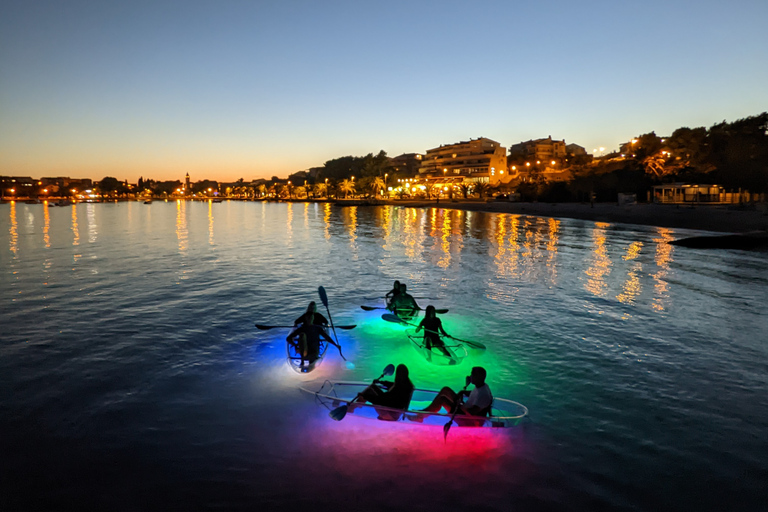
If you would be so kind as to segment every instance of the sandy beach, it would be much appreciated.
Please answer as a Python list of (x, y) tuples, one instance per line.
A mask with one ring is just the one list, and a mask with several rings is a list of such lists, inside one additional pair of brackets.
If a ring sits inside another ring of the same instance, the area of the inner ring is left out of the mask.
[(684, 205), (640, 204), (621, 206), (614, 203), (595, 203), (593, 207), (588, 203), (538, 203), (457, 200), (453, 201), (407, 201), (393, 200), (386, 203), (400, 206), (413, 207), (435, 207), (549, 217), (582, 219), (601, 222), (649, 225), (672, 228), (681, 228), (726, 233), (744, 233), (758, 231), (768, 231), (768, 205), (762, 204), (747, 207), (729, 206), (692, 206)]

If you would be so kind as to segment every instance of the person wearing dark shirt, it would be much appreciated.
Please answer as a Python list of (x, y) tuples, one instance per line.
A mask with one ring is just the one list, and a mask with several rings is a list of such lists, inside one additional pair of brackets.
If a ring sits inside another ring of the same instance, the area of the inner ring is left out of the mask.
[[(394, 382), (375, 380), (350, 403), (350, 411), (354, 408), (354, 403), (367, 401), (372, 404), (405, 411), (409, 406), (412, 394), (415, 388), (409, 377), (409, 372), (407, 367), (403, 364), (399, 364), (396, 369)], [(397, 419), (389, 417), (384, 419)]]
[(406, 284), (402, 283), (400, 285), (400, 293), (396, 296), (393, 299), (390, 303), (390, 308), (394, 313), (394, 314), (403, 318), (411, 318), (416, 315), (421, 308), (418, 305), (413, 297), (407, 293), (407, 288)]
[(396, 280), (397, 281), (394, 281), (393, 289), (385, 295), (385, 298), (388, 306), (393, 300), (394, 300), (396, 296), (400, 294), (400, 286), (401, 286), (400, 282)]
[(286, 341), (293, 344), (296, 348), (297, 352), (301, 358), (301, 366), (303, 366), (306, 360), (310, 365), (319, 357), (321, 338), (332, 344), (338, 346), (328, 335), (322, 326), (317, 324), (313, 312), (308, 312), (302, 317), (306, 320), (286, 337)]
[(425, 317), (421, 321), (416, 329), (417, 334), (424, 328), (424, 339), (426, 348), (430, 350), (434, 348), (439, 350), (449, 357), (453, 357), (445, 347), (444, 341), (440, 337), (440, 333), (444, 336), (449, 336), (443, 328), (441, 320), (436, 316), (436, 312), (434, 306), (430, 305), (426, 308)]
[(313, 301), (308, 304), (307, 311), (294, 321), (294, 325), (295, 327), (306, 323), (307, 316), (311, 313), (314, 315), (314, 320), (313, 318), (314, 325), (319, 325), (324, 327), (328, 327), (328, 320), (324, 316), (317, 312), (317, 308), (316, 303)]

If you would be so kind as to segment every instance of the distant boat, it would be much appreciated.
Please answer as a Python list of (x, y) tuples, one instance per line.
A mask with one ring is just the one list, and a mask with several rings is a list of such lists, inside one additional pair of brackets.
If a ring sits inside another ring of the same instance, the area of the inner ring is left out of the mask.
[(223, 200), (220, 198), (215, 198), (211, 201), (214, 203), (222, 203)]
[(144, 204), (152, 204), (152, 201), (150, 200), (146, 200), (148, 201), (144, 201)]
[(69, 206), (73, 204), (71, 201), (62, 199), (53, 204), (52, 202), (53, 205), (61, 207), (65, 206)]

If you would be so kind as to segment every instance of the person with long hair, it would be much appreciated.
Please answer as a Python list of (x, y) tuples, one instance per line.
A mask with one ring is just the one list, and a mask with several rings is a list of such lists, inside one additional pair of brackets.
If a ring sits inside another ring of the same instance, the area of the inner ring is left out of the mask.
[(313, 319), (312, 321), (314, 325), (319, 325), (327, 329), (329, 323), (327, 319), (321, 314), (317, 312), (317, 307), (315, 302), (311, 301), (308, 306), (306, 312), (304, 313), (294, 321), (294, 327), (307, 323), (310, 313), (313, 314)]
[(415, 387), (409, 377), (409, 371), (405, 364), (399, 364), (396, 368), (394, 381), (392, 382), (377, 379), (355, 398), (350, 404), (350, 409), (354, 408), (353, 404), (366, 401), (372, 404), (405, 411), (409, 407), (411, 398)]
[(385, 295), (385, 299), (388, 306), (391, 304), (400, 293), (401, 283), (397, 280), (394, 281), (393, 289)]
[(447, 332), (443, 328), (441, 320), (437, 317), (435, 308), (432, 304), (426, 307), (425, 315), (414, 332), (418, 333), (424, 328), (424, 340), (426, 348), (430, 350), (436, 349), (441, 351), (450, 358), (452, 356), (445, 346), (444, 342), (440, 337), (440, 333), (444, 336), (449, 336)]

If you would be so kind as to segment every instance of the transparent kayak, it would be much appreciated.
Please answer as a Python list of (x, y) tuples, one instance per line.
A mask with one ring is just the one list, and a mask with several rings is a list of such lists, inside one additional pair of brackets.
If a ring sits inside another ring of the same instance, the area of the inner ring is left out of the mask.
[(405, 331), (414, 349), (429, 362), (436, 365), (445, 366), (459, 365), (468, 354), (466, 349), (462, 344), (448, 345), (441, 347), (437, 347), (427, 348), (422, 333), (416, 334), (414, 330), (410, 329)]
[[(360, 402), (350, 405), (357, 395), (370, 384), (363, 382), (348, 382), (344, 381), (334, 382), (326, 380), (319, 390), (313, 390), (301, 387), (301, 391), (313, 395), (318, 403), (331, 411), (343, 405), (348, 405), (347, 415), (393, 422), (402, 421), (425, 426), (444, 426), (452, 415), (443, 411), (438, 413), (422, 412), (421, 410), (431, 403), (438, 391), (416, 388), (407, 411)], [(517, 425), (528, 413), (528, 409), (523, 405), (509, 399), (494, 397), (490, 416), (485, 417), (457, 414), (454, 418), (454, 424), (459, 427), (506, 428)]]
[(287, 360), (290, 367), (295, 371), (299, 373), (309, 373), (322, 363), (327, 347), (327, 342), (322, 339), (320, 341), (318, 357), (311, 361), (304, 359), (303, 360), (299, 351), (298, 340), (294, 336), (292, 341), (287, 341), (286, 346)]

